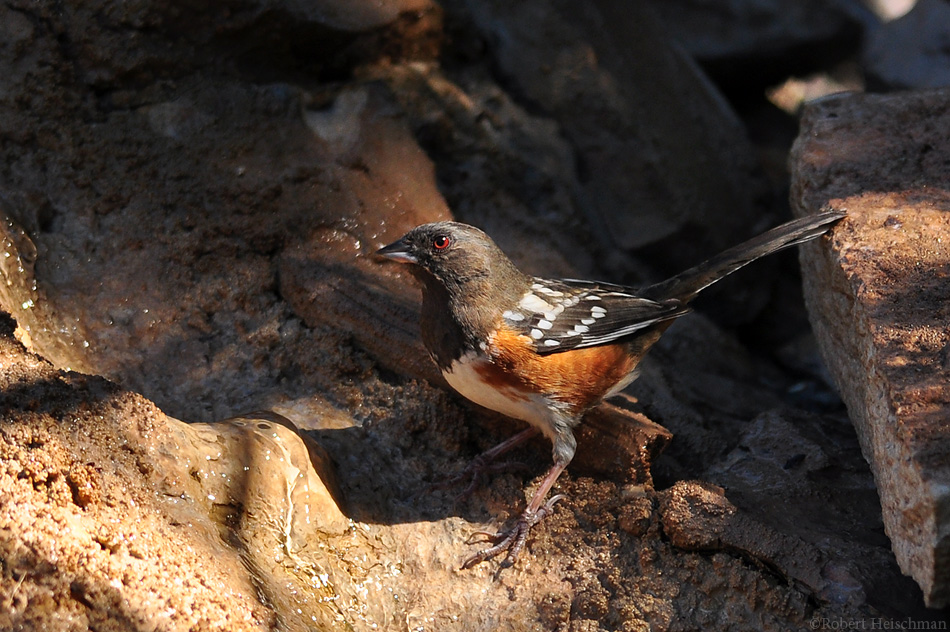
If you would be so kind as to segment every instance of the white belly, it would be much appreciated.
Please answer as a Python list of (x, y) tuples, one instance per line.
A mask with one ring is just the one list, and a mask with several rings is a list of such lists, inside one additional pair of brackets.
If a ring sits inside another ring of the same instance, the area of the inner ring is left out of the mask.
[(467, 354), (458, 360), (454, 361), (447, 371), (443, 371), (443, 376), (453, 389), (468, 399), (484, 407), (513, 418), (525, 421), (538, 428), (550, 438), (554, 440), (554, 430), (550, 407), (545, 397), (539, 394), (529, 394), (511, 389), (499, 389), (485, 385), (476, 369), (479, 363), (488, 361), (471, 354)]

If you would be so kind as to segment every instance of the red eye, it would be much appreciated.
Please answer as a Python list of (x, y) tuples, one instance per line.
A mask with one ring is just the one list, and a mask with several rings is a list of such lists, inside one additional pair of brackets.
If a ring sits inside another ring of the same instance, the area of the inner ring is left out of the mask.
[(443, 235), (439, 235), (433, 239), (433, 246), (438, 250), (442, 250), (448, 247), (451, 243), (451, 239), (447, 236)]

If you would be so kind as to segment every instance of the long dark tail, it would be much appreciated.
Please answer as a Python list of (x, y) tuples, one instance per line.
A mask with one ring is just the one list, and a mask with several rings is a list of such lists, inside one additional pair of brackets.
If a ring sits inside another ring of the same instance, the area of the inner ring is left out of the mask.
[(643, 289), (641, 295), (655, 300), (664, 299), (679, 299), (685, 303), (693, 299), (699, 292), (751, 262), (759, 258), (798, 244), (804, 243), (825, 233), (838, 221), (847, 215), (845, 211), (831, 210), (788, 222), (772, 229), (745, 242), (724, 251), (718, 255), (671, 278)]

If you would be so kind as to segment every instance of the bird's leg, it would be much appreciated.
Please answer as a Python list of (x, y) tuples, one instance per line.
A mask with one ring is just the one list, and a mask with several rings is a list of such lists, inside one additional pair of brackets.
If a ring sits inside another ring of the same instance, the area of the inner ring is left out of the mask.
[(503, 566), (510, 566), (515, 562), (525, 544), (528, 533), (533, 526), (537, 524), (552, 511), (554, 504), (564, 497), (559, 494), (545, 502), (545, 497), (567, 465), (567, 461), (558, 460), (551, 468), (545, 476), (526, 509), (512, 528), (506, 531), (495, 534), (480, 533), (475, 535), (485, 535), (496, 544), (473, 555), (464, 562), (462, 567), (466, 569), (486, 560), (490, 559), (503, 552), (509, 551)]
[(489, 473), (495, 473), (512, 469), (524, 469), (524, 464), (507, 462), (501, 463), (494, 463), (498, 458), (537, 435), (540, 430), (531, 426), (479, 455), (459, 474), (445, 481), (433, 484), (429, 489), (443, 489), (455, 486), (467, 481), (467, 487), (457, 496), (457, 501), (466, 499), (474, 492)]

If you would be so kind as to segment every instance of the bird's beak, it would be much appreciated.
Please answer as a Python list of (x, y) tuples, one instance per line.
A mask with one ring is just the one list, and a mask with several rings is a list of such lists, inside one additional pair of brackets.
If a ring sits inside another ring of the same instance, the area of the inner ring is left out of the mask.
[(401, 263), (418, 263), (417, 259), (410, 251), (409, 245), (402, 239), (401, 239), (376, 251), (376, 256), (384, 258)]

